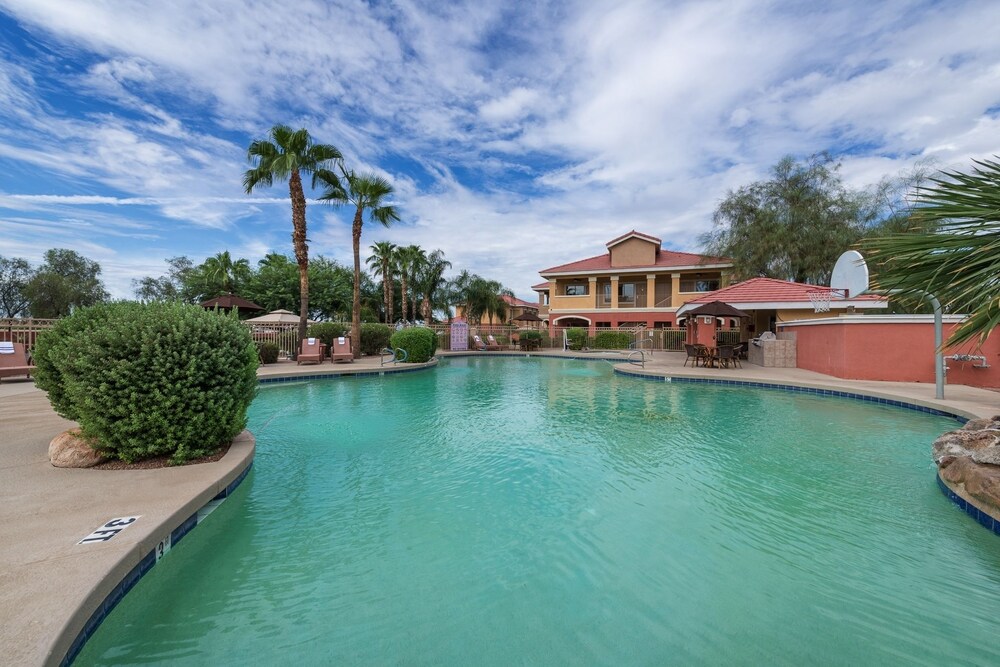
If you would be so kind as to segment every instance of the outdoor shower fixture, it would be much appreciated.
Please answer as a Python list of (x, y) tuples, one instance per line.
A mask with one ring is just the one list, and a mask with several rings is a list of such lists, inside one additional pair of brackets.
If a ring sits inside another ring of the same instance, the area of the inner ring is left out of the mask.
[(955, 354), (944, 357), (944, 359), (962, 362), (969, 362), (974, 361), (979, 363), (972, 366), (972, 368), (990, 368), (990, 367), (985, 356), (981, 355), (961, 354)]

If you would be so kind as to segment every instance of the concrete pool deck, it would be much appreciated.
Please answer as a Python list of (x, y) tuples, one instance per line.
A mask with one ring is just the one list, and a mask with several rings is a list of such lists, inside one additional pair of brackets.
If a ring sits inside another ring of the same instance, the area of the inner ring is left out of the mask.
[[(215, 463), (149, 470), (106, 471), (53, 468), (48, 462), (47, 444), (56, 435), (74, 424), (53, 413), (46, 396), (30, 381), (5, 379), (0, 385), (0, 521), (6, 532), (0, 543), (0, 652), (6, 665), (58, 665), (90, 616), (141, 556), (156, 546), (159, 540), (234, 480), (253, 457), (252, 437), (236, 442), (224, 458)], [(934, 385), (843, 380), (797, 369), (762, 368), (745, 363), (742, 369), (684, 368), (684, 353), (656, 352), (643, 372), (668, 376), (767, 382), (840, 390), (893, 398), (968, 416), (989, 416), (1000, 412), (1000, 393), (963, 386), (947, 386), (945, 401), (934, 401)], [(365, 358), (349, 364), (296, 365), (288, 361), (261, 368), (258, 377), (268, 379), (340, 374), (392, 372), (392, 366), (382, 367), (378, 358)], [(81, 545), (77, 542), (113, 517), (142, 516), (109, 542)], [(603, 355), (575, 352), (543, 352), (531, 356), (599, 358)], [(510, 351), (480, 355), (525, 354)], [(412, 370), (414, 365), (403, 365), (397, 370)], [(633, 366), (619, 366), (623, 370), (641, 370)]]

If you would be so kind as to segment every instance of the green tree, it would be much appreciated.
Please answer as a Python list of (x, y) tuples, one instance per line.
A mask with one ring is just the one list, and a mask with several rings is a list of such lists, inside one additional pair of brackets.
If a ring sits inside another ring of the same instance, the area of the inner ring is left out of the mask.
[(252, 166), (243, 176), (243, 185), (247, 194), (260, 187), (270, 187), (275, 180), (288, 181), (292, 210), (292, 237), (294, 253), (299, 270), (300, 289), (299, 337), (303, 339), (306, 335), (309, 291), (306, 203), (301, 177), (302, 172), (311, 175), (314, 189), (320, 180), (330, 186), (338, 184), (337, 176), (331, 170), (332, 165), (342, 159), (340, 151), (332, 145), (315, 143), (306, 129), (293, 130), (286, 125), (275, 125), (269, 132), (269, 140), (254, 140), (248, 150), (248, 160)]
[[(268, 311), (283, 309), (295, 312), (299, 311), (299, 292), (300, 284), (297, 264), (287, 256), (276, 252), (270, 252), (258, 262), (256, 270), (252, 272), (244, 290), (244, 296)], [(312, 272), (314, 262), (310, 262), (309, 284), (314, 284)]]
[(228, 293), (236, 293), (240, 287), (249, 278), (250, 268), (248, 260), (242, 258), (234, 260), (228, 250), (226, 250), (206, 259), (203, 265), (206, 276), (211, 282), (219, 290), (217, 294), (212, 294), (207, 298), (211, 298)]
[(27, 286), (33, 275), (32, 268), (26, 259), (20, 258), (7, 258), (0, 256), (0, 317), (9, 318), (17, 317), (26, 312), (29, 304), (29, 299), (26, 293)]
[(396, 261), (396, 245), (386, 241), (373, 243), (370, 247), (372, 254), (367, 258), (366, 262), (376, 276), (381, 278), (383, 287), (384, 307), (384, 321), (388, 324), (393, 323), (393, 305), (394, 293), (393, 277)]
[[(319, 255), (310, 265), (310, 282), (313, 286), (314, 294), (311, 299), (310, 314), (313, 319), (331, 319), (341, 321), (346, 320), (351, 309), (354, 279), (352, 269)], [(365, 275), (361, 274), (363, 288)]]
[(420, 267), (416, 279), (416, 289), (420, 290), (423, 296), (421, 304), (422, 318), (426, 324), (430, 324), (432, 320), (433, 310), (435, 303), (435, 297), (445, 282), (443, 275), (446, 270), (451, 267), (451, 263), (444, 259), (444, 253), (440, 250), (435, 250), (426, 256), (426, 260)]
[(68, 315), (76, 308), (93, 305), (107, 300), (109, 296), (100, 278), (101, 270), (100, 264), (68, 249), (49, 249), (44, 256), (44, 262), (25, 287), (24, 293), (29, 300), (29, 309), (32, 316), (42, 318), (58, 318)]
[(975, 159), (971, 173), (948, 171), (930, 180), (930, 186), (917, 188), (916, 204), (911, 215), (913, 230), (864, 240), (860, 246), (878, 265), (872, 280), (878, 289), (896, 291), (902, 298), (917, 302), (925, 294), (933, 294), (949, 312), (969, 315), (950, 337), (946, 345), (958, 345), (978, 338), (980, 345), (1000, 322), (1000, 162)]
[(865, 192), (850, 190), (844, 186), (838, 171), (840, 166), (825, 154), (819, 154), (801, 164), (789, 155), (774, 166), (770, 180), (751, 183), (727, 194), (713, 215), (714, 229), (701, 238), (707, 254), (732, 258), (735, 279), (764, 276), (806, 283), (826, 283), (837, 257), (859, 238), (870, 221), (864, 215), (873, 213)]
[(336, 206), (352, 205), (356, 208), (352, 226), (352, 240), (354, 264), (352, 323), (351, 333), (353, 350), (355, 357), (360, 357), (361, 286), (360, 245), (365, 212), (367, 211), (370, 222), (377, 222), (387, 227), (393, 222), (400, 220), (396, 207), (387, 203), (394, 190), (388, 180), (374, 173), (356, 174), (353, 170), (349, 172), (342, 168), (343, 184), (337, 179), (330, 180), (323, 178), (327, 186), (320, 199)]
[(484, 318), (499, 321), (505, 320), (508, 312), (508, 305), (503, 297), (514, 297), (513, 292), (497, 281), (487, 279), (463, 270), (450, 284), (450, 293), (454, 304), (464, 306), (465, 316), (471, 323), (481, 323)]
[(132, 281), (132, 286), (137, 299), (147, 302), (160, 301), (179, 301), (190, 302), (194, 301), (188, 289), (194, 267), (193, 263), (186, 255), (166, 259), (169, 268), (166, 275), (158, 277), (147, 276)]

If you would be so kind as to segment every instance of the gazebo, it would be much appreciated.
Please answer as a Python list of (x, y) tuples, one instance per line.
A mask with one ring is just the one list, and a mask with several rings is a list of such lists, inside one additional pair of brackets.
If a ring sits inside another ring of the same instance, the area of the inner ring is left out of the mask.
[(716, 300), (705, 304), (691, 310), (684, 314), (688, 317), (687, 338), (686, 342), (694, 344), (701, 344), (710, 347), (716, 346), (716, 338), (717, 318), (749, 319), (751, 315), (724, 302)]
[(523, 313), (513, 318), (513, 322), (533, 323), (530, 326), (534, 329), (539, 329), (539, 324), (543, 321), (532, 311), (526, 309)]
[(224, 310), (230, 310), (235, 309), (242, 313), (249, 313), (263, 310), (262, 307), (248, 300), (231, 293), (227, 293), (200, 303), (203, 308), (210, 309), (216, 308)]

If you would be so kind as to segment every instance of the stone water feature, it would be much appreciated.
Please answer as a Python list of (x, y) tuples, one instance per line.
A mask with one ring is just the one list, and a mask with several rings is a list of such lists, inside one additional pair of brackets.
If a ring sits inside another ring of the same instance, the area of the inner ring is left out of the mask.
[(934, 441), (932, 448), (933, 459), (938, 466), (940, 477), (958, 492), (963, 490), (965, 495), (978, 502), (994, 517), (1000, 517), (1000, 415), (989, 418), (970, 420), (961, 429), (945, 433)]

